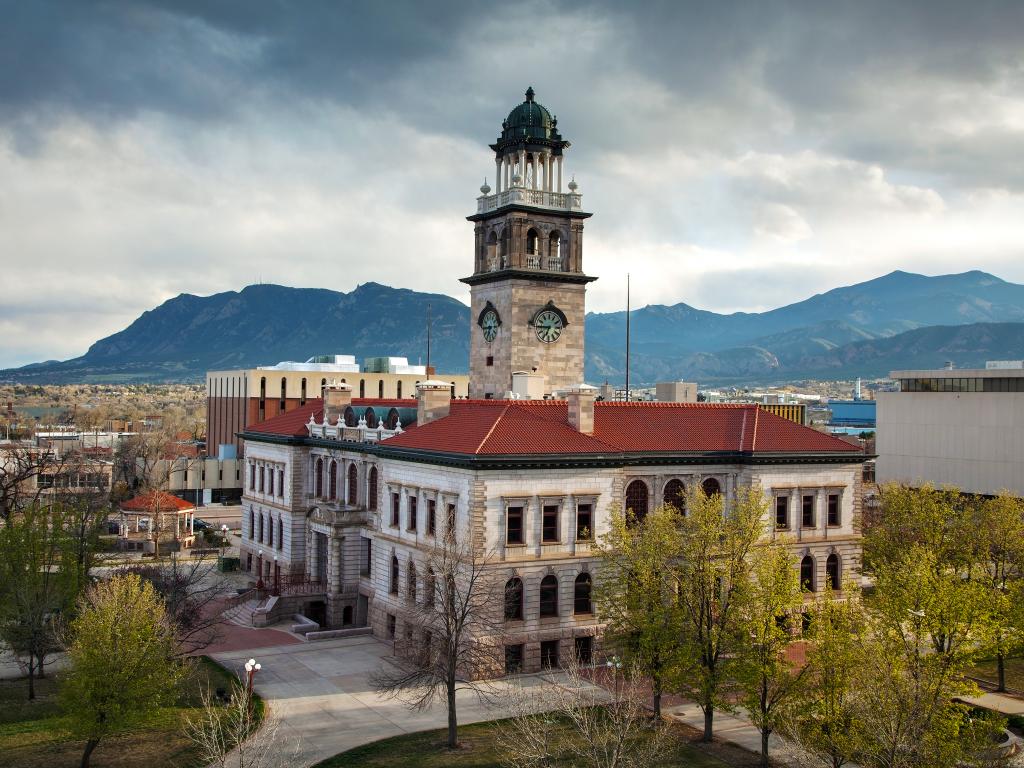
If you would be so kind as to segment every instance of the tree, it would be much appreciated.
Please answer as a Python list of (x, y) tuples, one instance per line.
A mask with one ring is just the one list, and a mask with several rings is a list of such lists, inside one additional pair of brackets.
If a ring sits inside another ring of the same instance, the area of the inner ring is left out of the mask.
[(423, 594), (423, 599), (411, 602), (403, 617), (404, 631), (394, 645), (402, 666), (392, 670), (381, 670), (372, 678), (376, 689), (385, 696), (402, 698), (411, 709), (423, 710), (437, 700), (444, 700), (447, 710), (448, 731), (447, 742), (449, 749), (458, 747), (457, 689), (470, 690), (483, 699), (492, 698), (493, 690), (482, 680), (495, 674), (497, 659), (494, 638), (503, 633), (503, 626), (497, 613), (504, 602), (488, 567), (489, 557), (468, 544), (460, 544), (447, 535), (430, 552), (418, 573), (424, 573), (423, 590), (416, 588), (416, 596)]
[(739, 649), (739, 676), (742, 704), (761, 733), (761, 765), (765, 768), (769, 765), (769, 737), (790, 715), (790, 711), (798, 699), (806, 668), (793, 662), (786, 654), (794, 639), (788, 627), (792, 617), (799, 614), (803, 600), (795, 561), (783, 544), (772, 542), (757, 546), (751, 551), (752, 567), (752, 583), (749, 589), (749, 598), (742, 609), (743, 631), (746, 641)]
[(586, 677), (573, 658), (563, 668), (563, 678), (557, 686), (546, 686), (531, 695), (514, 689), (508, 707), (513, 716), (499, 723), (497, 741), (502, 753), (502, 763), (509, 768), (536, 768), (562, 763), (595, 768), (638, 768), (651, 765), (659, 752), (665, 732), (661, 720), (652, 721), (644, 704), (643, 672), (635, 666), (625, 673), (617, 666), (609, 666), (609, 677), (601, 688)]
[(59, 472), (66, 460), (53, 451), (33, 446), (11, 445), (0, 448), (0, 518), (8, 525), (17, 513), (38, 503), (43, 491), (38, 479), (41, 474)]
[(840, 768), (852, 761), (856, 748), (853, 700), (859, 685), (859, 673), (865, 663), (865, 615), (853, 583), (844, 584), (845, 599), (837, 598), (829, 586), (812, 609), (809, 628), (805, 635), (808, 644), (805, 661), (805, 675), (798, 702), (780, 724), (780, 731), (801, 749), (815, 764), (833, 768)]
[(713, 739), (713, 721), (715, 709), (729, 706), (725, 695), (731, 682), (736, 653), (745, 641), (741, 633), (743, 605), (749, 600), (751, 566), (748, 555), (762, 534), (764, 517), (767, 512), (767, 501), (758, 489), (740, 487), (728, 512), (720, 494), (707, 495), (698, 487), (688, 497), (687, 512), (681, 523), (681, 542), (678, 570), (679, 585), (678, 592), (681, 620), (681, 669), (676, 681), (679, 691), (699, 704), (704, 714), (703, 741)]
[(676, 596), (676, 565), (681, 549), (680, 527), (682, 516), (673, 505), (659, 507), (640, 521), (616, 511), (612, 513), (609, 531), (603, 538), (598, 550), (602, 560), (596, 592), (599, 617), (605, 624), (605, 642), (620, 654), (627, 665), (638, 670), (651, 681), (655, 717), (660, 719), (662, 693), (677, 663), (680, 646), (679, 629), (681, 618)]
[(186, 672), (185, 666), (172, 659), (175, 649), (174, 637), (161, 600), (151, 586), (142, 582), (136, 574), (116, 575), (88, 589), (81, 602), (78, 617), (70, 624), (69, 669), (64, 678), (60, 694), (71, 732), (86, 741), (80, 766), (87, 768), (93, 751), (104, 737), (125, 730), (162, 705), (174, 700), (177, 685)]
[(1019, 650), (1024, 643), (1024, 501), (1005, 492), (978, 504), (974, 528), (982, 538), (979, 578), (986, 584), (989, 591), (992, 631), (992, 649), (996, 655), (998, 691), (1006, 691), (1005, 660), (1009, 654)]
[(62, 505), (42, 506), (37, 504), (26, 508), (9, 520), (7, 525), (0, 528), (0, 623), (0, 636), (17, 656), (27, 658), (29, 700), (35, 699), (35, 679), (42, 674), (46, 657), (62, 647), (58, 629), (58, 618), (73, 606), (82, 583), (73, 567), (74, 542), (69, 533), (69, 521), (73, 518)]
[(225, 705), (212, 696), (208, 689), (202, 693), (202, 704), (200, 710), (186, 719), (185, 732), (198, 750), (202, 764), (219, 768), (284, 768), (294, 764), (298, 755), (298, 742), (290, 749), (284, 744), (280, 729), (280, 721), (271, 713), (265, 713), (251, 690), (245, 685), (235, 684)]

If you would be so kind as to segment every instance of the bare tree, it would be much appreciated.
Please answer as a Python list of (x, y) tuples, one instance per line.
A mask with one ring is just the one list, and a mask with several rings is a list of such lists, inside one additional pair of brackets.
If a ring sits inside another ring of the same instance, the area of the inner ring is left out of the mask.
[(5, 445), (0, 451), (0, 516), (7, 525), (14, 515), (39, 501), (45, 489), (39, 482), (39, 477), (45, 473), (50, 474), (59, 473), (67, 459), (49, 449), (28, 445)]
[(496, 690), (485, 681), (498, 671), (498, 653), (503, 627), (500, 617), (502, 600), (488, 565), (489, 555), (445, 536), (428, 554), (417, 573), (424, 574), (423, 600), (412, 600), (403, 614), (403, 630), (395, 645), (396, 667), (379, 670), (371, 680), (380, 694), (401, 699), (412, 709), (423, 710), (439, 699), (446, 703), (448, 719), (448, 748), (458, 746), (457, 730), (458, 726), (456, 694), (459, 689), (470, 690), (485, 700), (493, 699)]
[(186, 719), (184, 731), (197, 748), (202, 763), (217, 768), (284, 768), (295, 764), (299, 749), (298, 741), (288, 746), (280, 736), (280, 721), (271, 713), (267, 713), (261, 718), (256, 699), (247, 686), (236, 683), (227, 702), (223, 703), (206, 691), (202, 695), (202, 705), (198, 712)]
[(503, 754), (502, 763), (509, 768), (534, 768), (565, 763), (596, 768), (629, 768), (652, 765), (664, 741), (665, 729), (660, 719), (653, 719), (645, 704), (648, 695), (640, 667), (624, 670), (617, 663), (607, 667), (608, 675), (603, 688), (591, 681), (573, 657), (563, 668), (564, 680), (531, 693), (515, 688), (510, 695), (509, 708), (513, 717), (499, 722), (497, 741)]

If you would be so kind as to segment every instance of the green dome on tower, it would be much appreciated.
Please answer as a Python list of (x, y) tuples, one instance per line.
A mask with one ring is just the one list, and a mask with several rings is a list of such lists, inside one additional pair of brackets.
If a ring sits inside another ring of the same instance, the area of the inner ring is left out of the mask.
[(536, 140), (561, 142), (561, 137), (557, 130), (557, 120), (546, 107), (535, 101), (533, 88), (529, 87), (525, 94), (525, 100), (511, 111), (502, 125), (501, 143), (512, 141), (527, 141)]

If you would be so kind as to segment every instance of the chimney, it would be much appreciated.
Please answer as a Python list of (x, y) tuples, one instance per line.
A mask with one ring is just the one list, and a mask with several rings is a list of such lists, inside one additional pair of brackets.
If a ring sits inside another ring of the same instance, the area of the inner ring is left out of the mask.
[(568, 407), (568, 423), (583, 434), (593, 435), (594, 429), (594, 405), (597, 393), (597, 388), (582, 384), (567, 391), (566, 396)]
[(417, 427), (433, 421), (449, 415), (451, 402), (451, 383), (438, 380), (427, 380), (417, 385)]
[(352, 403), (352, 387), (346, 383), (332, 382), (324, 387), (322, 393), (324, 405), (324, 419), (326, 423), (336, 424), (342, 419), (344, 411)]

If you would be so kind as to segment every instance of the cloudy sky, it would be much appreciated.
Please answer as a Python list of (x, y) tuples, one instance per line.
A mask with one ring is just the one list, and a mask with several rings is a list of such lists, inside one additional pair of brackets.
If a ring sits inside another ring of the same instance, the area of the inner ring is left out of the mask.
[(594, 216), (587, 224), (585, 268), (602, 278), (588, 292), (589, 310), (621, 308), (625, 271), (633, 274), (634, 303), (686, 303), (719, 311), (766, 309), (897, 269), (934, 274), (981, 269), (1024, 283), (1024, 2), (651, 2), (324, 2), (279, 0), (116, 2), (0, 0), (0, 367), (74, 355), (179, 292), (210, 294), (261, 281), (348, 290), (368, 280), (468, 298), (458, 279), (471, 269), (473, 198), (494, 164), (487, 146), (530, 84), (574, 145), (565, 160)]

